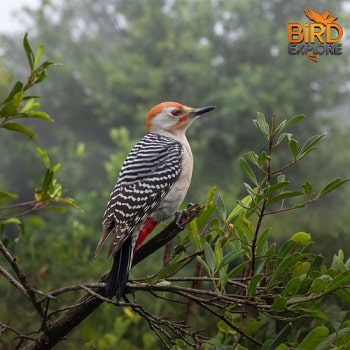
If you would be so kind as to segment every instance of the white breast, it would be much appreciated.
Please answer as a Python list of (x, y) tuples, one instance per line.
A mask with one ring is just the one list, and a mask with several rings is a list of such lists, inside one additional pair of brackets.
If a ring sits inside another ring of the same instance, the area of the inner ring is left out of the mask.
[(186, 138), (181, 140), (184, 150), (182, 165), (182, 170), (177, 180), (170, 190), (168, 194), (164, 197), (162, 201), (154, 213), (152, 213), (151, 217), (158, 222), (164, 221), (174, 215), (180, 205), (184, 199), (186, 195), (191, 182), (193, 167), (193, 158), (190, 146)]

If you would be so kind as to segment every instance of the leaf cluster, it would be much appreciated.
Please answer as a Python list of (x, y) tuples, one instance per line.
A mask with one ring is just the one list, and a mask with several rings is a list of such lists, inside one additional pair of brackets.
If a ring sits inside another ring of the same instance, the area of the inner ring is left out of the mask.
[[(21, 120), (38, 119), (46, 121), (51, 121), (53, 120), (46, 112), (39, 110), (40, 104), (37, 96), (34, 96), (29, 93), (32, 87), (43, 82), (47, 76), (47, 69), (52, 67), (59, 66), (59, 64), (48, 61), (41, 62), (44, 49), (43, 45), (39, 45), (35, 52), (30, 45), (27, 34), (25, 34), (23, 40), (23, 46), (29, 68), (29, 73), (26, 82), (17, 81), (3, 101), (0, 102), (0, 129), (14, 131), (33, 139), (37, 137), (36, 133)], [(60, 163), (51, 166), (48, 154), (44, 149), (37, 147), (37, 152), (46, 170), (42, 180), (42, 185), (34, 190), (33, 200), (12, 204), (5, 205), (6, 202), (19, 198), (19, 194), (10, 192), (0, 189), (0, 233), (4, 232), (6, 225), (16, 225), (23, 234), (26, 230), (20, 218), (21, 217), (42, 209), (53, 208), (51, 204), (58, 204), (62, 207), (56, 205), (54, 209), (63, 209), (63, 206), (67, 206), (77, 207), (73, 199), (63, 196), (64, 190), (61, 182), (57, 179), (56, 175), (61, 167)]]
[(33, 118), (41, 119), (47, 121), (51, 121), (53, 120), (46, 112), (38, 110), (40, 106), (36, 96), (27, 95), (29, 89), (43, 81), (47, 76), (47, 69), (59, 65), (59, 64), (47, 61), (40, 63), (44, 49), (43, 45), (39, 45), (35, 53), (32, 49), (29, 43), (27, 34), (25, 34), (23, 41), (23, 45), (30, 70), (30, 72), (26, 82), (17, 81), (5, 99), (0, 102), (0, 128), (2, 128), (20, 133), (25, 135), (32, 139), (36, 138), (37, 136), (34, 131), (17, 120)]
[[(301, 209), (325, 196), (346, 183), (348, 179), (337, 178), (327, 183), (318, 191), (314, 190), (310, 180), (305, 180), (300, 189), (289, 189), (293, 182), (287, 180), (286, 170), (295, 165), (316, 149), (317, 144), (325, 135), (316, 135), (311, 137), (298, 148), (298, 142), (289, 130), (295, 124), (304, 120), (301, 115), (278, 122), (275, 114), (269, 124), (261, 113), (253, 122), (266, 141), (266, 149), (258, 153), (251, 151), (240, 159), (241, 168), (249, 183), (244, 184), (247, 194), (231, 212), (227, 211), (223, 198), (219, 193), (215, 198), (215, 188), (209, 192), (205, 208), (201, 215), (190, 223), (186, 234), (179, 236), (176, 252), (168, 264), (151, 279), (146, 281), (151, 284), (185, 282), (193, 284), (179, 292), (176, 286), (169, 285), (166, 290), (187, 299), (218, 319), (218, 333), (209, 342), (224, 345), (240, 344), (241, 348), (250, 348), (254, 344), (264, 349), (288, 348), (313, 349), (316, 345), (325, 350), (330, 345), (346, 344), (349, 339), (348, 325), (344, 319), (338, 329), (332, 325), (326, 312), (327, 296), (332, 294), (348, 305), (350, 301), (350, 259), (345, 260), (343, 250), (338, 252), (330, 266), (325, 265), (322, 255), (312, 254), (313, 240), (308, 232), (296, 232), (279, 247), (271, 239), (271, 228), (264, 226), (264, 218), (269, 215), (275, 215), (291, 210)], [(298, 324), (315, 322), (321, 325), (303, 336), (297, 332)], [(291, 158), (284, 158), (282, 165), (275, 162), (279, 150), (286, 143)], [(195, 265), (193, 277), (176, 277), (192, 261)], [(275, 323), (285, 327), (269, 336), (265, 331)], [(181, 339), (173, 349), (188, 347), (186, 339)], [(297, 199), (296, 204), (290, 201)]]

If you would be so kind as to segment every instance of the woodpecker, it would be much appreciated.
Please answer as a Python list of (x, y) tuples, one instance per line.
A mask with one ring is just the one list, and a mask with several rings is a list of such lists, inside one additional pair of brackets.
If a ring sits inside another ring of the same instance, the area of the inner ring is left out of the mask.
[(184, 199), (191, 181), (193, 166), (193, 158), (190, 146), (185, 134), (187, 127), (199, 116), (215, 109), (215, 105), (201, 108), (191, 108), (176, 102), (163, 102), (151, 108), (146, 117), (146, 134), (133, 148), (124, 162), (119, 174), (118, 180), (111, 194), (104, 213), (102, 225), (103, 229), (101, 237), (97, 245), (96, 254), (98, 253), (110, 234), (113, 236), (108, 255), (113, 255), (113, 265), (107, 278), (105, 293), (107, 297), (112, 298), (116, 296), (118, 300), (123, 297), (133, 257), (136, 251), (147, 237), (159, 223), (166, 220), (176, 214), (179, 206)]

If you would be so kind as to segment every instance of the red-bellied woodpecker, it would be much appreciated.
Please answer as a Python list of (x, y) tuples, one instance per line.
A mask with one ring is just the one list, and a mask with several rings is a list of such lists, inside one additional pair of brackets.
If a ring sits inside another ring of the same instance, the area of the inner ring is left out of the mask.
[(119, 299), (123, 296), (132, 262), (134, 253), (146, 238), (153, 230), (157, 224), (176, 214), (179, 206), (184, 199), (191, 181), (193, 166), (193, 159), (191, 149), (185, 134), (187, 127), (200, 115), (215, 109), (214, 105), (201, 108), (191, 108), (176, 102), (163, 102), (153, 107), (147, 114), (146, 123), (147, 134), (136, 144), (127, 157), (120, 171), (118, 180), (110, 196), (103, 218), (103, 231), (96, 249), (96, 255), (108, 237), (111, 232), (113, 237), (109, 252), (114, 258), (113, 265), (106, 282), (106, 296), (111, 297), (115, 296)]

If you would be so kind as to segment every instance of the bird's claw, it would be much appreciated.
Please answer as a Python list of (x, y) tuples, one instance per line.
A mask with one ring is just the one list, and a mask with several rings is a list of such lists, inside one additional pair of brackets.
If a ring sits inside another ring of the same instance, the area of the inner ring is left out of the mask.
[(192, 202), (191, 204), (190, 202), (187, 207), (187, 209), (179, 210), (176, 211), (175, 216), (175, 223), (178, 229), (183, 230), (185, 229), (185, 226), (181, 224), (181, 220), (184, 215), (186, 215), (189, 207), (193, 206)]
[(183, 214), (184, 216), (184, 211), (186, 211), (186, 209), (182, 210), (177, 210), (175, 214), (175, 223), (178, 229), (183, 230), (184, 230), (184, 226), (180, 224)]

